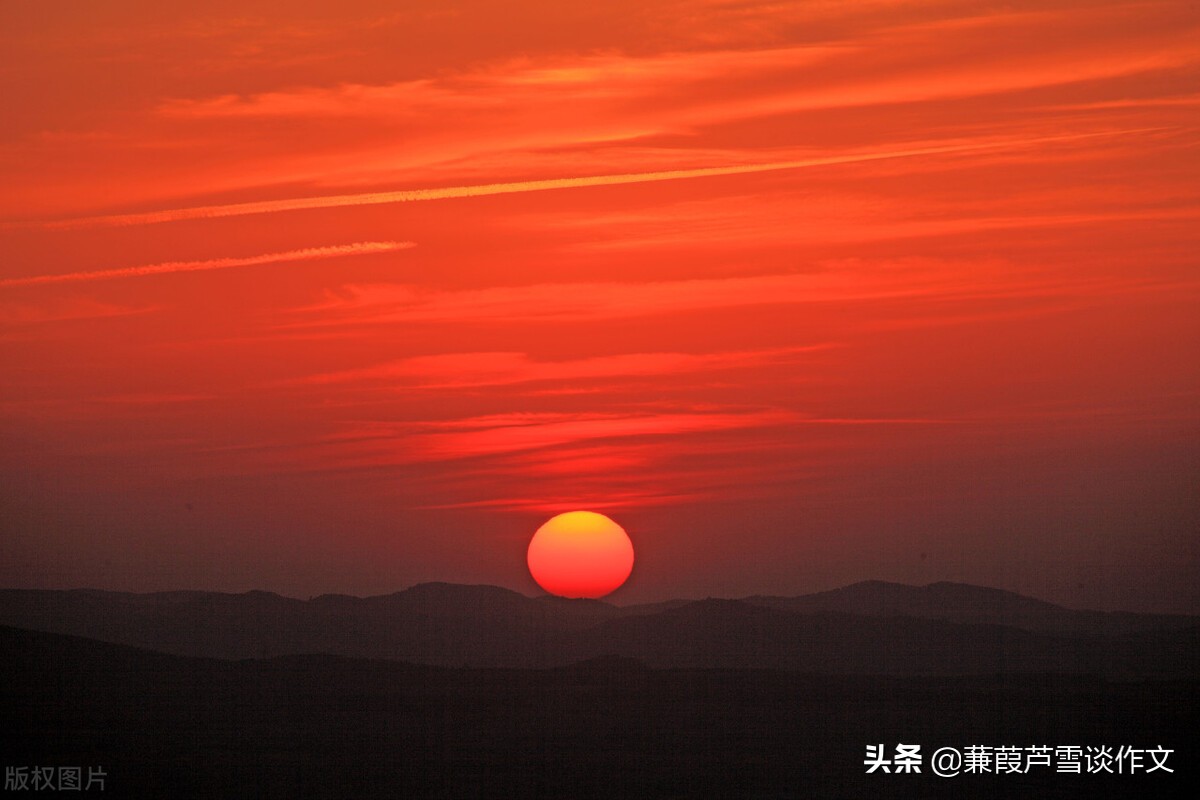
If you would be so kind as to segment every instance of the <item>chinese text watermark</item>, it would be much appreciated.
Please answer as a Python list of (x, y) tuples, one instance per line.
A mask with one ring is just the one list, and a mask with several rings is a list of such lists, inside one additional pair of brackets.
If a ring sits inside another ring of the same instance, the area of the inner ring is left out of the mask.
[(898, 743), (890, 749), (881, 743), (866, 745), (865, 773), (922, 773), (926, 767), (929, 773), (941, 777), (953, 777), (965, 774), (982, 774), (1029, 773), (1043, 771), (1070, 774), (1147, 774), (1157, 772), (1174, 773), (1167, 760), (1174, 750), (1158, 746), (1149, 748), (1103, 745), (1036, 745), (1028, 746), (1006, 745), (971, 745), (963, 747), (941, 747), (932, 753), (926, 766), (920, 745)]
[(102, 767), (60, 766), (56, 767), (40, 766), (5, 766), (5, 791), (104, 791), (107, 774)]

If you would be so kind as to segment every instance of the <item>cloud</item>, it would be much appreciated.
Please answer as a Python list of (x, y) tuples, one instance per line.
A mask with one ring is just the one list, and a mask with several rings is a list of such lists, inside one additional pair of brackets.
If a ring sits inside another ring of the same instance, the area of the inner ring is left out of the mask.
[(710, 502), (717, 498), (713, 493), (705, 492), (692, 493), (618, 492), (606, 489), (596, 492), (577, 492), (572, 495), (561, 495), (546, 497), (508, 497), (479, 500), (414, 506), (419, 510), (495, 509), (516, 512), (554, 514), (586, 508), (599, 511), (606, 510)]
[(412, 357), (358, 369), (316, 375), (303, 379), (301, 383), (318, 384), (371, 381), (418, 388), (437, 389), (495, 386), (544, 381), (569, 381), (632, 376), (655, 376), (694, 372), (751, 368), (787, 362), (805, 354), (830, 347), (825, 345), (753, 351), (694, 354), (662, 352), (634, 353), (554, 361), (539, 361), (519, 352), (471, 352)]
[(722, 308), (933, 297), (951, 299), (1019, 297), (1088, 290), (1088, 281), (1079, 280), (1068, 286), (1048, 282), (1046, 275), (985, 262), (968, 265), (918, 259), (900, 261), (831, 263), (820, 271), (664, 281), (587, 283), (553, 283), (447, 291), (392, 284), (350, 285), (330, 294), (326, 302), (297, 311), (313, 319), (285, 325), (290, 329), (401, 322), (460, 323), (498, 321), (579, 322), (692, 312)]
[[(187, 207), (32, 223), (55, 227), (131, 224), (642, 182), (686, 178), (672, 169), (681, 159), (669, 156), (657, 167), (633, 159), (598, 171), (580, 149), (639, 150), (650, 140), (683, 153), (717, 144), (758, 157), (749, 171), (796, 168), (793, 160), (766, 160), (761, 145), (806, 143), (813, 159), (822, 159), (821, 142), (839, 141), (823, 131), (847, 131), (851, 142), (876, 142), (879, 151), (912, 149), (879, 142), (959, 135), (970, 131), (1061, 132), (1061, 121), (1011, 112), (1033, 99), (1037, 110), (1081, 96), (1055, 87), (1079, 87), (1097, 101), (1126, 90), (1129, 75), (1169, 75), (1198, 61), (1194, 15), (1160, 4), (993, 12), (952, 4), (870, 4), (870, 9), (837, 10), (837, 4), (718, 4), (693, 11), (686, 27), (710, 26), (702, 36), (667, 36), (623, 52), (563, 40), (546, 49), (486, 48), (468, 65), (449, 55), (432, 62), (418, 54), (386, 60), (393, 69), (366, 72), (313, 70), (301, 76), (266, 75), (250, 83), (224, 83), (223, 95), (189, 85), (177, 97), (147, 97), (150, 110), (124, 108), (106, 132), (119, 135), (106, 146), (43, 142), (31, 150), (17, 149), (23, 204), (9, 212), (65, 214), (68, 202), (91, 208), (150, 202), (160, 209), (185, 186), (192, 198), (251, 188), (274, 193), (277, 199), (231, 204), (192, 200)], [(79, 173), (121, 169), (116, 192), (79, 192)], [(300, 197), (295, 194), (364, 185), (429, 187), (397, 191)], [(722, 174), (733, 165), (696, 159), (681, 171), (692, 177)], [(953, 104), (1004, 95), (981, 119)], [(729, 25), (772, 28), (751, 48), (744, 35), (726, 36)], [(169, 169), (146, 170), (141, 157), (148, 147), (160, 152)], [(865, 109), (827, 128), (830, 111)], [(194, 156), (220, 145), (223, 155), (218, 164)], [(276, 136), (281, 123), (290, 129), (286, 145)], [(898, 108), (921, 103), (918, 113)], [(822, 119), (781, 117), (815, 114)]]
[(175, 273), (218, 270), (269, 264), (391, 252), (416, 247), (413, 242), (361, 242), (352, 244), (310, 248), (245, 257), (230, 257), (198, 261), (181, 261), (95, 271), (87, 271), (6, 279), (0, 281), (0, 288), (93, 281)]
[[(525, 58), (496, 63), (469, 72), (377, 85), (345, 83), (332, 87), (306, 87), (249, 95), (229, 94), (211, 98), (169, 100), (160, 105), (158, 113), (169, 118), (194, 119), (265, 118), (366, 118), (387, 121), (414, 121), (426, 116), (493, 112), (509, 106), (545, 108), (568, 94), (577, 102), (591, 104), (630, 100), (715, 80), (753, 80), (769, 74), (790, 72), (856, 48), (844, 44), (751, 50), (717, 50), (635, 56), (617, 55), (586, 55), (535, 62)], [(600, 120), (587, 113), (581, 118), (593, 123)]]
[(387, 421), (358, 421), (347, 423), (343, 430), (311, 441), (259, 443), (207, 449), (209, 453), (254, 452), (268, 460), (269, 468), (290, 472), (313, 469), (320, 471), (413, 466), (427, 468), (436, 463), (481, 458), (489, 459), (489, 465), (474, 464), (469, 474), (476, 477), (487, 472), (536, 471), (526, 459), (539, 452), (565, 448), (574, 453), (581, 448), (622, 443), (625, 450), (631, 445), (656, 443), (656, 449), (643, 451), (649, 457), (660, 459), (672, 451), (662, 443), (669, 438), (676, 445), (689, 436), (735, 431), (766, 430), (789, 425), (804, 417), (786, 409), (719, 406), (695, 407), (680, 406), (663, 409), (492, 414), (443, 420), (391, 422)]
[(49, 229), (103, 226), (137, 225), (316, 209), (427, 201), (579, 188), (634, 184), (748, 174), (882, 160), (1029, 146), (1043, 143), (1117, 134), (1075, 134), (1010, 141), (940, 145), (763, 163), (741, 163), (733, 165), (646, 172), (545, 179), (476, 185), (307, 197), (218, 205), (199, 206), (140, 213), (87, 217), (42, 223), (38, 226)]
[[(973, 214), (969, 208), (922, 206), (920, 218), (914, 215), (913, 200), (822, 196), (816, 210), (812, 197), (791, 194), (779, 196), (746, 196), (739, 204), (723, 198), (660, 206), (634, 214), (626, 212), (543, 216), (530, 220), (531, 227), (562, 229), (586, 234), (567, 248), (577, 252), (645, 251), (657, 249), (682, 249), (709, 252), (716, 248), (776, 247), (800, 242), (821, 244), (946, 237), (975, 233), (1002, 232), (1016, 229), (1107, 225), (1127, 222), (1193, 220), (1200, 218), (1200, 205), (1164, 206), (1161, 202), (1141, 208), (1127, 201), (1126, 207), (1073, 213), (1047, 205), (1035, 207), (1036, 196), (1022, 197), (1024, 207), (1009, 215), (981, 213)], [(1081, 192), (1077, 202), (1099, 199)], [(987, 198), (990, 203), (1001, 205), (1005, 198)]]
[[(644, 55), (600, 54), (503, 61), (468, 71), (378, 85), (351, 83), (163, 102), (158, 113), (176, 119), (358, 118), (408, 125), (432, 116), (456, 118), (516, 115), (539, 120), (538, 128), (547, 136), (610, 141), (622, 130), (664, 133), (773, 114), (975, 97), (1112, 78), (1193, 64), (1200, 55), (1190, 37), (1194, 30), (1161, 28), (1150, 37), (1128, 35), (1129, 9), (1109, 8), (1086, 14), (1060, 9), (1029, 12), (998, 13), (866, 28), (821, 42), (762, 48), (692, 50)], [(997, 40), (1016, 45), (996, 48)], [(541, 146), (563, 143), (546, 139)]]
[(83, 298), (62, 300), (46, 304), (32, 304), (0, 303), (0, 324), (18, 326), (65, 321), (97, 319), (135, 315), (153, 312), (156, 308), (147, 306), (132, 307), (116, 305)]
[[(795, 456), (795, 442), (785, 442), (786, 431), (796, 432), (805, 427), (827, 428), (948, 425), (955, 420), (923, 417), (822, 417), (782, 408), (753, 408), (726, 406), (690, 407), (686, 405), (661, 409), (485, 415), (438, 421), (380, 422), (354, 422), (339, 432), (308, 443), (289, 445), (282, 443), (239, 448), (278, 456), (275, 466), (289, 471), (317, 464), (318, 471), (431, 465), (483, 458), (487, 463), (475, 463), (462, 475), (473, 481), (516, 475), (550, 481), (626, 474), (632, 466), (640, 473), (652, 472), (670, 461), (673, 474), (730, 480), (722, 465), (700, 463), (734, 453), (765, 458), (768, 450), (777, 449), (771, 469), (778, 471), (777, 459)], [(697, 438), (730, 433), (752, 437), (748, 440)]]
[(108, 395), (95, 398), (95, 402), (118, 405), (131, 406), (151, 406), (180, 404), (217, 399), (220, 396), (210, 393), (180, 393), (158, 392), (143, 392), (130, 394)]
[(542, 449), (580, 442), (637, 437), (659, 437), (786, 425), (798, 417), (792, 412), (774, 409), (756, 411), (724, 412), (609, 414), (563, 414), (556, 419), (528, 424), (500, 425), (457, 431), (419, 433), (405, 437), (403, 449), (407, 457), (417, 461), (435, 461), (498, 455)]

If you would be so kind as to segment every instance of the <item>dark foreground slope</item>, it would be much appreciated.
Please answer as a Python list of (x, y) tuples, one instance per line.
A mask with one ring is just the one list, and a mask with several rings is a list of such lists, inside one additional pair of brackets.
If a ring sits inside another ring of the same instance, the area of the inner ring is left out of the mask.
[[(1109, 682), (1095, 678), (1032, 676), (945, 678), (818, 677), (770, 670), (653, 670), (623, 659), (603, 659), (550, 670), (455, 669), (323, 656), (302, 656), (235, 662), (165, 655), (65, 636), (0, 627), (6, 766), (103, 766), (107, 797), (570, 798), (1100, 797), (1185, 796), (1185, 780), (1195, 772), (1195, 753), (1188, 748), (1200, 717), (1196, 681)], [(1059, 775), (1049, 771), (943, 779), (929, 775), (865, 775), (866, 744), (919, 743), (926, 754), (941, 746), (1063, 744), (1173, 748), (1174, 775)]]

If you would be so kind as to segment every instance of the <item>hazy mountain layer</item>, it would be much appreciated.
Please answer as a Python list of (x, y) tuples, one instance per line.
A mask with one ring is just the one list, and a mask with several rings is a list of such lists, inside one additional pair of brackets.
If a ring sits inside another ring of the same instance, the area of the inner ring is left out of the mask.
[(892, 674), (1091, 673), (1130, 678), (1197, 675), (1200, 623), (1191, 617), (1076, 611), (1000, 590), (946, 583), (920, 587), (868, 582), (829, 592), (791, 598), (757, 597), (735, 600), (684, 601), (622, 608), (601, 602), (528, 597), (499, 587), (424, 584), (391, 595), (363, 598), (329, 594), (304, 601), (264, 592), (233, 594), (197, 592), (130, 594), (83, 590), (68, 591), (0, 590), (0, 624), (75, 635), (180, 655), (238, 659), (316, 653), (437, 665), (484, 667), (549, 667), (609, 656), (629, 658), (657, 668), (767, 668), (827, 674)]

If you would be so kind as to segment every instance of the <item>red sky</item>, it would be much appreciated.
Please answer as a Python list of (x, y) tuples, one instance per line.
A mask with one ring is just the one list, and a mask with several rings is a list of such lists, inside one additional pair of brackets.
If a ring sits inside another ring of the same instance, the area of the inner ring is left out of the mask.
[(1058, 2), (646, 0), (585, 4), (546, 0), (269, 0), (187, 4), (110, 0), (0, 6), (0, 254), (0, 586), (380, 594), (426, 580), (492, 583), (534, 593), (523, 559), (529, 536), (551, 513), (580, 507), (609, 513), (631, 533), (639, 561), (615, 602), (823, 590), (863, 579), (986, 583), (1077, 606), (1200, 612), (1200, 156), (1200, 12), (1192, 2)]

